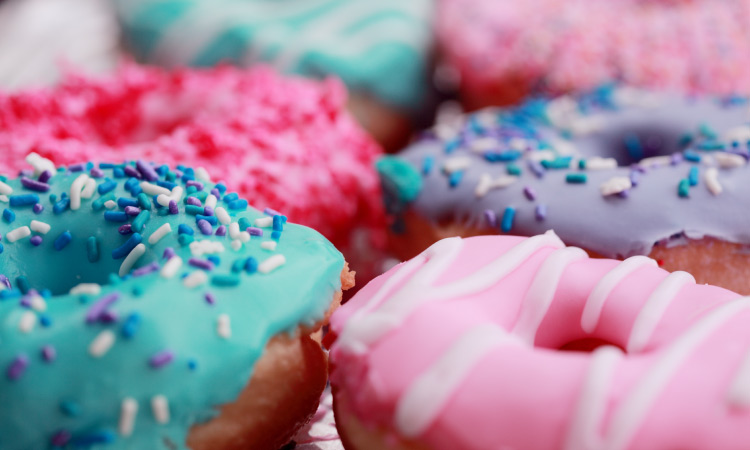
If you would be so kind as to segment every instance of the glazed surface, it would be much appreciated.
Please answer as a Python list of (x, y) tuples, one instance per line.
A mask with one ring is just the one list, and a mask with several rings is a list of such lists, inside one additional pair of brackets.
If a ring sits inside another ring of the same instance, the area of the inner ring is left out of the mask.
[(271, 337), (322, 321), (341, 285), (340, 274), (345, 264), (342, 256), (323, 236), (310, 229), (289, 223), (277, 211), (258, 212), (224, 186), (198, 177), (192, 168), (157, 166), (139, 160), (138, 164), (81, 164), (58, 169), (45, 181), (50, 162), (31, 157), (30, 161), (41, 170), (24, 172), (23, 177), (0, 182), (0, 207), (5, 210), (0, 227), (2, 250), (0, 254), (0, 370), (0, 448), (9, 449), (60, 447), (183, 449), (189, 428), (216, 415), (221, 404), (234, 400), (250, 379), (254, 365)]
[[(745, 324), (750, 316), (750, 301), (728, 290), (697, 284), (686, 272), (667, 273), (646, 257), (636, 256), (623, 262), (588, 258), (580, 248), (566, 247), (552, 232), (530, 238), (491, 236), (443, 239), (414, 259), (397, 266), (369, 284), (332, 316), (332, 328), (337, 336), (331, 352), (333, 386), (342, 391), (361, 422), (386, 433), (386, 439), (402, 439), (436, 449), (553, 448), (585, 449), (746, 448), (750, 438), (746, 425), (750, 410), (750, 385), (748, 381), (750, 338)], [(601, 344), (591, 352), (559, 350), (584, 340)]]
[(552, 228), (564, 242), (590, 250), (604, 256), (621, 258), (649, 254), (655, 244), (675, 245), (707, 236), (733, 243), (748, 244), (750, 212), (739, 205), (750, 203), (747, 159), (750, 154), (750, 107), (745, 99), (734, 97), (723, 99), (695, 99), (667, 94), (649, 94), (624, 88), (605, 87), (579, 98), (561, 97), (551, 100), (530, 100), (516, 109), (486, 109), (437, 126), (394, 158), (381, 160), (379, 166), (389, 212), (396, 217), (394, 232), (406, 232), (400, 219), (408, 210), (435, 224), (458, 223), (473, 229), (532, 236)]

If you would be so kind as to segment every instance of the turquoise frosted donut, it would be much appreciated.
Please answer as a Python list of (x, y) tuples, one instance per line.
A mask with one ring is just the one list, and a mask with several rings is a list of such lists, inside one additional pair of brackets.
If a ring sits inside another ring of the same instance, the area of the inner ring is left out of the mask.
[(220, 183), (196, 179), (196, 172), (187, 167), (154, 166), (144, 162), (121, 164), (83, 164), (57, 169), (48, 161), (33, 155), (28, 159), (36, 169), (0, 183), (0, 244), (0, 417), (0, 449), (80, 448), (137, 449), (184, 448), (189, 428), (217, 415), (217, 406), (234, 400), (247, 383), (268, 340), (323, 320), (340, 288), (344, 257), (316, 231), (289, 223), (277, 211), (258, 212)]

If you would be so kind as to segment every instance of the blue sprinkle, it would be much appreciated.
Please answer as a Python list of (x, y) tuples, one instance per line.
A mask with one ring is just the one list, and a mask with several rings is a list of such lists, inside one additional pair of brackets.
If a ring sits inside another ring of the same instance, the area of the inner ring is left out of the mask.
[(0, 243), (0, 254), (2, 254), (4, 250), (4, 247), (2, 243)]
[(115, 164), (111, 163), (110, 163), (103, 162), (99, 163), (99, 168), (102, 169), (113, 169), (115, 166)]
[(132, 207), (138, 207), (139, 205), (138, 201), (136, 199), (132, 198), (123, 197), (119, 197), (117, 200), (118, 208), (119, 206), (122, 210), (123, 209), (129, 206)]
[(546, 205), (542, 204), (538, 204), (535, 210), (535, 217), (537, 221), (544, 221), (547, 215), (547, 209)]
[(425, 156), (423, 161), (422, 168), (422, 172), (424, 175), (428, 175), (431, 171), (434, 166), (435, 160), (433, 156)]
[(137, 332), (140, 327), (141, 321), (141, 317), (139, 313), (133, 311), (127, 318), (124, 323), (122, 328), (121, 333), (124, 338), (129, 339), (133, 337)]
[(693, 151), (687, 150), (683, 153), (683, 155), (685, 160), (692, 162), (696, 162), (696, 163), (701, 161), (701, 155)]
[(509, 162), (517, 160), (521, 157), (522, 153), (516, 150), (508, 150), (504, 151), (490, 151), (484, 153), (484, 158), (489, 162)]
[(632, 133), (625, 136), (624, 141), (625, 146), (628, 153), (631, 158), (636, 161), (643, 159), (644, 154), (644, 150), (641, 142), (639, 137), (635, 134)]
[(528, 160), (527, 164), (529, 168), (532, 172), (537, 178), (541, 178), (545, 175), (545, 170), (543, 166), (537, 161), (532, 160)]
[(235, 200), (228, 202), (228, 206), (230, 210), (243, 210), (247, 209), (248, 205), (248, 201), (244, 199), (238, 199), (240, 200)]
[(91, 447), (95, 444), (106, 444), (114, 442), (116, 438), (116, 436), (114, 432), (110, 430), (102, 430), (75, 437), (71, 442), (74, 448), (79, 447)]
[(97, 189), (99, 194), (103, 195), (115, 189), (117, 185), (117, 183), (107, 178), (104, 182), (98, 185)]
[(125, 177), (125, 173), (123, 168), (121, 167), (117, 167), (113, 169), (113, 174), (115, 178), (123, 178)]
[(218, 223), (218, 219), (214, 216), (208, 216), (200, 214), (199, 214), (195, 216), (196, 218), (196, 222), (200, 221), (201, 220), (205, 220), (211, 224), (212, 226), (216, 226)]
[(59, 251), (66, 247), (72, 240), (72, 235), (70, 231), (64, 231), (55, 239), (54, 244), (54, 248)]
[(218, 256), (214, 255), (209, 255), (211, 256), (207, 256), (206, 259), (212, 262), (215, 266), (219, 266), (221, 262), (220, 258)]
[(178, 227), (178, 234), (181, 234), (194, 235), (194, 231), (192, 228), (185, 224), (180, 224)]
[(253, 257), (249, 257), (245, 262), (244, 268), (247, 273), (251, 274), (256, 272), (257, 270), (258, 265), (258, 261), (254, 258)]
[(196, 359), (192, 358), (188, 360), (188, 366), (189, 370), (193, 371), (197, 369), (198, 365), (198, 363)]
[(463, 171), (457, 171), (450, 174), (449, 179), (449, 185), (452, 189), (453, 188), (459, 185), (463, 177)]
[(159, 180), (155, 182), (158, 186), (163, 187), (171, 191), (173, 188), (177, 186), (177, 184), (172, 182), (160, 180)]
[(6, 223), (10, 223), (14, 222), (16, 218), (16, 214), (11, 210), (7, 208), (5, 210), (4, 208), (2, 215), (3, 219)]
[(283, 231), (283, 223), (284, 225), (283, 217), (279, 215), (275, 215), (274, 217), (273, 215), (273, 230), (279, 231)]
[(512, 228), (515, 216), (516, 211), (514, 207), (508, 206), (504, 211), (501, 222), (501, 232), (508, 233)]
[(123, 211), (105, 211), (104, 216), (105, 220), (111, 222), (128, 222), (128, 215)]
[(131, 191), (131, 193), (135, 186), (139, 186), (139, 181), (137, 178), (131, 177), (125, 182), (124, 186), (127, 191)]
[(35, 204), (40, 201), (38, 194), (25, 194), (23, 195), (18, 195), (10, 196), (9, 201), (10, 206), (30, 206)]
[(699, 181), (699, 168), (696, 166), (691, 167), (691, 168), (689, 172), (688, 179), (690, 186), (694, 186), (698, 185)]
[(129, 239), (121, 246), (117, 248), (112, 251), (112, 259), (120, 259), (126, 257), (136, 246), (142, 242), (142, 236), (138, 233), (133, 233)]
[(703, 141), (695, 146), (700, 150), (710, 151), (723, 150), (725, 149), (725, 144), (721, 142), (715, 141)]
[(51, 326), (52, 322), (51, 318), (47, 315), (40, 315), (39, 317), (39, 321), (41, 325), (41, 326), (46, 328)]
[(219, 191), (222, 195), (226, 192), (227, 188), (225, 184), (222, 182), (220, 182), (215, 185), (215, 188), (219, 190)]
[(459, 139), (454, 139), (445, 143), (445, 153), (448, 154), (452, 153), (457, 149), (459, 148), (461, 144)]
[(272, 231), (271, 236), (272, 239), (277, 241), (279, 240), (281, 236), (281, 232), (276, 230), (274, 231)]
[(53, 213), (57, 215), (60, 214), (68, 209), (70, 205), (70, 199), (68, 198), (62, 198), (61, 200), (54, 204), (53, 209)]
[(234, 193), (227, 194), (223, 199), (224, 202), (229, 203), (231, 202), (239, 199), (239, 195), (238, 194), (233, 192)]

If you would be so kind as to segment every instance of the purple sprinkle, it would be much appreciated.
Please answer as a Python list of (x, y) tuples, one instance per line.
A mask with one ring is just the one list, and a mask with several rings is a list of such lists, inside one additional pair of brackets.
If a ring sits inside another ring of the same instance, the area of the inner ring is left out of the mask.
[(141, 211), (142, 210), (138, 207), (132, 206), (126, 206), (124, 209), (125, 213), (130, 216), (137, 216)]
[(188, 261), (189, 265), (202, 269), (209, 271), (213, 270), (214, 266), (214, 265), (211, 261), (195, 258), (190, 258)]
[(36, 235), (32, 237), (30, 241), (33, 246), (40, 246), (43, 240), (41, 236), (37, 235)]
[(538, 161), (530, 160), (528, 162), (528, 166), (531, 171), (535, 174), (537, 178), (541, 178), (544, 176), (545, 170), (543, 166)]
[(119, 315), (115, 312), (110, 310), (106, 310), (99, 316), (99, 321), (103, 323), (113, 323), (117, 322)]
[(525, 186), (523, 190), (523, 191), (525, 195), (528, 200), (533, 201), (536, 199), (536, 194), (534, 190), (529, 186)]
[(52, 436), (51, 441), (52, 446), (57, 447), (62, 447), (66, 446), (69, 442), (71, 440), (72, 436), (70, 432), (66, 430), (59, 430)]
[(221, 199), (221, 195), (220, 191), (216, 188), (214, 188), (209, 192), (213, 195), (218, 199)]
[(206, 293), (205, 296), (205, 300), (207, 303), (212, 305), (215, 304), (215, 299), (214, 295), (210, 293)]
[(187, 198), (187, 203), (188, 205), (197, 206), (201, 207), (202, 205), (201, 201), (198, 198), (191, 196)]
[(143, 276), (156, 271), (160, 269), (159, 263), (155, 261), (147, 265), (137, 269), (132, 272), (132, 277), (138, 277)]
[(33, 207), (33, 212), (37, 214), (39, 214), (44, 210), (44, 206), (40, 203), (36, 203)]
[(175, 169), (174, 171), (177, 178), (182, 178), (182, 177), (184, 174), (185, 173), (178, 169)]
[(253, 227), (249, 227), (245, 230), (252, 236), (261, 236), (263, 235), (263, 231), (261, 228)]
[(156, 181), (159, 177), (152, 165), (143, 160), (140, 159), (136, 161), (136, 167), (138, 171), (142, 174), (142, 177), (148, 181)]
[(46, 183), (40, 182), (27, 177), (21, 177), (21, 184), (26, 188), (34, 191), (41, 192), (46, 192), (50, 190), (50, 185)]
[(41, 351), (43, 359), (48, 362), (53, 362), (56, 358), (56, 352), (55, 348), (51, 345), (47, 345), (43, 346)]
[(52, 176), (52, 172), (50, 170), (46, 170), (41, 173), (37, 179), (39, 182), (46, 183), (50, 180)]
[(213, 229), (210, 223), (204, 219), (200, 219), (197, 223), (197, 225), (203, 235), (212, 235), (213, 233)]
[(489, 209), (484, 211), (484, 216), (487, 222), (490, 227), (495, 228), (497, 225), (497, 217), (495, 212)]
[(160, 368), (171, 362), (174, 358), (174, 353), (170, 350), (164, 350), (157, 353), (150, 357), (149, 361), (149, 365), (153, 368)]
[(616, 194), (621, 198), (628, 198), (630, 193), (630, 190), (624, 190)]
[(174, 215), (178, 214), (179, 212), (178, 206), (176, 201), (174, 200), (170, 200), (168, 206), (168, 208), (169, 214)]
[(193, 180), (188, 180), (186, 184), (187, 187), (195, 186), (196, 187), (198, 191), (200, 191), (204, 189), (204, 187), (203, 183)]
[(220, 225), (217, 229), (215, 233), (215, 235), (220, 236), (225, 236), (227, 231), (226, 228), (226, 226), (222, 225)]
[(124, 167), (124, 173), (128, 176), (138, 179), (142, 178), (140, 172), (131, 166), (128, 165)]
[(204, 215), (209, 216), (213, 216), (214, 214), (214, 210), (212, 207), (206, 206), (204, 209)]
[(1, 283), (7, 287), (8, 289), (12, 289), (11, 284), (8, 278), (5, 276), (1, 274), (0, 275), (0, 283)]
[(271, 216), (279, 215), (283, 215), (281, 213), (271, 208), (267, 207), (264, 210), (264, 214)]
[(631, 170), (630, 175), (630, 180), (633, 187), (637, 186), (641, 177), (641, 172), (640, 172), (636, 170)]
[(79, 164), (70, 165), (68, 168), (69, 171), (74, 172), (79, 172), (84, 170), (86, 166), (82, 163), (77, 163)]
[(162, 258), (165, 259), (170, 259), (176, 255), (174, 248), (168, 247), (164, 250)]
[(26, 308), (31, 308), (31, 296), (27, 295), (23, 297), (22, 297), (20, 301), (19, 302), (20, 306)]
[(127, 235), (133, 233), (132, 226), (131, 224), (125, 224), (121, 226), (118, 229), (119, 234), (123, 235)]
[(682, 153), (674, 153), (671, 155), (670, 162), (672, 166), (676, 165), (683, 161), (683, 158)]
[(100, 319), (101, 315), (105, 311), (114, 303), (120, 298), (120, 294), (116, 292), (113, 292), (102, 297), (95, 302), (88, 310), (85, 318), (87, 323), (91, 323), (95, 322)]
[(90, 170), (90, 176), (94, 178), (100, 178), (104, 176), (104, 172), (100, 169), (96, 167), (95, 167)]
[(24, 354), (18, 354), (11, 363), (8, 367), (7, 372), (7, 377), (12, 381), (16, 380), (21, 377), (24, 373), (29, 364), (29, 358)]
[(547, 213), (547, 209), (546, 205), (542, 204), (538, 204), (535, 210), (535, 216), (537, 221), (541, 221), (545, 220)]

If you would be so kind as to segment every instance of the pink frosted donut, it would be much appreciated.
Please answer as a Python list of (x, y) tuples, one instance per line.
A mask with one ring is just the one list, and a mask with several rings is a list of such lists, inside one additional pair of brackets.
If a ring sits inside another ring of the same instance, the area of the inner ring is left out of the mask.
[(608, 82), (623, 81), (634, 86), (677, 89), (689, 92), (719, 94), (750, 93), (750, 80), (745, 71), (750, 64), (750, 0), (715, 1), (705, 0), (668, 1), (664, 0), (533, 0), (510, 2), (491, 0), (442, 0), (439, 4), (437, 22), (438, 38), (445, 62), (457, 69), (461, 76), (461, 91), (467, 106), (472, 108), (514, 102), (531, 90), (542, 88), (556, 93), (591, 89)]
[(81, 161), (108, 162), (142, 158), (174, 165), (201, 167), (194, 175), (199, 178), (211, 173), (258, 208), (271, 207), (284, 213), (292, 221), (313, 227), (340, 245), (344, 244), (352, 228), (363, 225), (375, 227), (383, 221), (378, 179), (372, 167), (381, 150), (345, 110), (347, 91), (338, 80), (330, 78), (322, 82), (280, 76), (268, 68), (242, 70), (230, 67), (172, 71), (127, 64), (109, 78), (90, 78), (71, 74), (55, 88), (0, 95), (0, 173), (15, 172), (24, 168), (23, 158), (33, 151), (61, 166)]
[(667, 273), (648, 257), (636, 256), (623, 261), (588, 258), (584, 250), (565, 246), (552, 232), (534, 237), (490, 236), (445, 239), (371, 282), (332, 317), (332, 328), (337, 336), (331, 351), (333, 390), (339, 430), (349, 449), (380, 448), (481, 449), (746, 449), (750, 447), (750, 300), (722, 288), (695, 284), (693, 277), (685, 272)]

